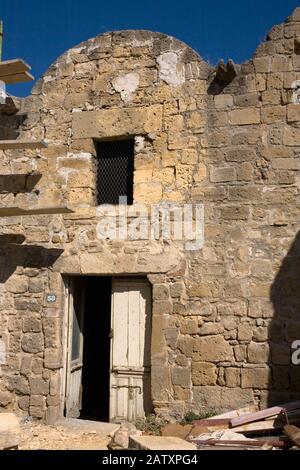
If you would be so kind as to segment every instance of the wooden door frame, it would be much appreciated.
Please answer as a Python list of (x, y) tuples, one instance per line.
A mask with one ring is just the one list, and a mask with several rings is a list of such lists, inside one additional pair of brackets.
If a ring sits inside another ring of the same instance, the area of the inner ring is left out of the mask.
[[(131, 284), (132, 285), (136, 284), (137, 286), (142, 285), (148, 284), (150, 289), (150, 332), (149, 330), (150, 338), (150, 343), (151, 345), (152, 331), (152, 324), (153, 326), (152, 317), (152, 306), (153, 300), (152, 289), (152, 285), (147, 276), (143, 275), (139, 276), (122, 276), (115, 275), (111, 276), (112, 280), (111, 287), (111, 330), (114, 323), (114, 287), (114, 281), (118, 282), (125, 285)], [(111, 337), (110, 342), (110, 346), (109, 383), (109, 421), (112, 422), (111, 411), (111, 393), (112, 389), (111, 384), (111, 379), (113, 367), (113, 341)], [(150, 348), (150, 364), (149, 368), (150, 382), (151, 385), (151, 346)], [(152, 402), (152, 396), (150, 396), (151, 404)], [(134, 373), (134, 369), (132, 372)]]
[[(60, 416), (65, 417), (67, 382), (68, 365), (67, 363), (69, 343), (69, 322), (71, 278), (73, 277), (77, 277), (77, 275), (68, 274), (62, 274), (63, 283), (64, 305), (62, 332), (62, 357), (63, 365), (60, 371), (61, 394), (60, 407)], [(134, 276), (118, 274), (107, 274), (107, 277), (111, 277), (112, 282), (111, 285), (111, 295), (112, 299), (111, 306), (111, 326), (113, 321), (113, 280), (128, 282), (129, 281), (138, 283), (140, 281), (148, 282), (151, 290), (151, 325), (149, 333), (152, 339), (153, 329), (153, 312), (152, 314), (153, 299), (152, 292), (153, 284), (148, 278), (147, 274), (135, 275)], [(110, 346), (109, 376), (111, 376), (112, 364), (112, 341), (110, 341)], [(101, 274), (93, 274), (94, 277), (99, 277), (100, 280), (103, 275)], [(150, 376), (151, 378), (152, 358), (150, 358)], [(89, 275), (78, 275), (81, 278), (85, 278)], [(109, 395), (111, 388), (109, 382)], [(153, 398), (151, 394), (151, 402)], [(110, 408), (109, 413), (110, 415)]]
[[(62, 392), (60, 412), (62, 416), (65, 416), (66, 410), (66, 403), (68, 388), (69, 358), (72, 352), (71, 350), (73, 325), (70, 329), (71, 308), (74, 307), (74, 300), (72, 292), (72, 278), (78, 277), (82, 279), (86, 276), (75, 276), (69, 275), (67, 276), (63, 276), (64, 286), (64, 307), (63, 330), (63, 366), (61, 370), (61, 374)], [(84, 313), (81, 317), (81, 321), (84, 322)], [(81, 349), (83, 346), (83, 341), (81, 337)]]

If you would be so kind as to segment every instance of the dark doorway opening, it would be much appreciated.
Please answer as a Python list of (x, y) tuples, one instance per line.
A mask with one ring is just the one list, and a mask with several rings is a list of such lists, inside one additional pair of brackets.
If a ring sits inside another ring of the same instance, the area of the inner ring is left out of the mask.
[(112, 281), (111, 277), (94, 277), (89, 277), (81, 278), (85, 285), (84, 306), (83, 337), (84, 335), (83, 352), (82, 387), (82, 402), (80, 418), (101, 421), (109, 421), (110, 363), (110, 340), (111, 318), (111, 287)]

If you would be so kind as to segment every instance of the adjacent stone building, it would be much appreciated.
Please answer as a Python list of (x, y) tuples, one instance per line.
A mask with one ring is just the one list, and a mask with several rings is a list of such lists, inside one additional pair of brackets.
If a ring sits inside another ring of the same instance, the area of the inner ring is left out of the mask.
[[(0, 400), (1, 410), (13, 410), (51, 421), (65, 413), (68, 352), (72, 334), (68, 331), (69, 287), (73, 282), (73, 299), (87, 278), (105, 282), (99, 289), (99, 310), (97, 306), (97, 288), (91, 293), (93, 316), (108, 313), (104, 293), (111, 279), (135, 282), (145, 279), (151, 286), (151, 321), (148, 325), (150, 387), (147, 394), (155, 413), (179, 417), (190, 411), (232, 409), (256, 402), (265, 405), (287, 401), (300, 396), (300, 366), (291, 362), (292, 342), (300, 338), (300, 243), (299, 239), (300, 127), (300, 8), (285, 23), (274, 27), (249, 61), (234, 68), (238, 75), (223, 79), (193, 50), (175, 38), (148, 31), (126, 31), (106, 33), (70, 49), (57, 60), (37, 83), (17, 114), (0, 116), (2, 138), (23, 137), (45, 139), (49, 148), (38, 151), (6, 151), (1, 153), (1, 205), (71, 205), (75, 212), (66, 215), (1, 218), (1, 233)], [(103, 143), (132, 142), (134, 157), (131, 201), (149, 206), (162, 202), (178, 204), (204, 204), (204, 246), (195, 250), (186, 249), (186, 240), (144, 239), (101, 239), (96, 231), (103, 215), (99, 209), (99, 160)], [(106, 323), (107, 333), (99, 341), (106, 350), (106, 366), (110, 369), (109, 346), (113, 336)], [(141, 391), (139, 385), (113, 385), (129, 390), (126, 400), (135, 399)], [(24, 175), (41, 173), (33, 187)], [(94, 355), (89, 364), (103, 363), (102, 358)], [(108, 379), (105, 395), (106, 404), (111, 396)]]

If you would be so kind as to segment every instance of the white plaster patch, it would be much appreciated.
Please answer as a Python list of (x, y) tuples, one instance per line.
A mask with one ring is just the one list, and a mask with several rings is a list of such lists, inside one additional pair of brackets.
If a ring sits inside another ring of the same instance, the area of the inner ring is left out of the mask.
[(144, 148), (145, 142), (145, 138), (142, 136), (136, 136), (135, 139), (135, 152), (141, 152)]
[(112, 81), (112, 85), (115, 90), (121, 94), (121, 98), (124, 102), (128, 102), (132, 100), (132, 94), (135, 92), (139, 85), (139, 76), (137, 73), (133, 72), (134, 73), (129, 73), (125, 75), (120, 76), (116, 78)]
[(173, 52), (166, 52), (161, 54), (157, 57), (157, 61), (159, 66), (159, 78), (161, 79), (170, 85), (175, 86), (179, 86), (185, 82), (185, 71), (184, 64), (179, 61), (179, 57), (177, 53)]
[(5, 344), (3, 340), (0, 340), (0, 365), (6, 363), (6, 348)]
[(300, 103), (300, 80), (297, 80), (293, 82), (291, 88), (292, 86), (293, 92), (292, 99), (293, 103), (298, 104)]

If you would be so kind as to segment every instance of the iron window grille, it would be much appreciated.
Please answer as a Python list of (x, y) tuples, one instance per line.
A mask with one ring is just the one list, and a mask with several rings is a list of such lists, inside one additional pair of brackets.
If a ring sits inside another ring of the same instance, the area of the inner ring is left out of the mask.
[(96, 162), (96, 196), (98, 205), (105, 204), (110, 204), (115, 205), (119, 204), (121, 197), (126, 197), (128, 206), (133, 204), (133, 179), (134, 157), (134, 139), (103, 141), (97, 141), (96, 144), (97, 157)]

